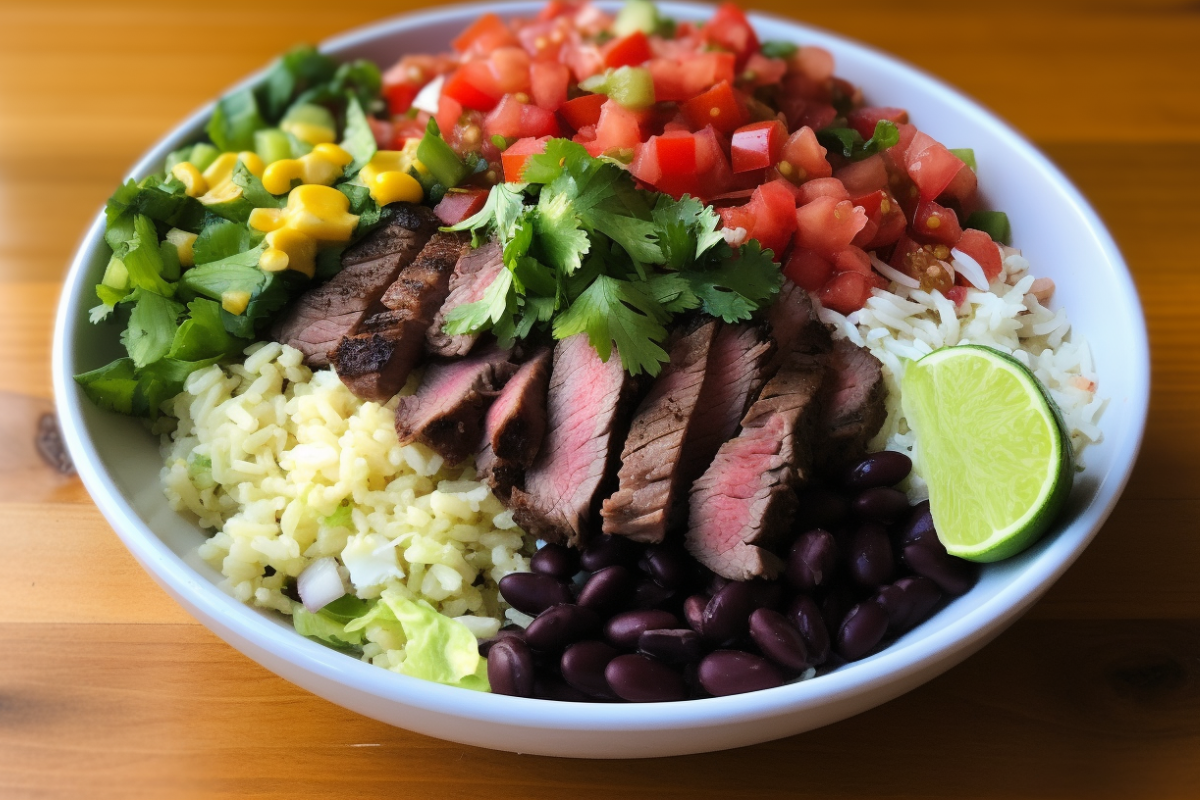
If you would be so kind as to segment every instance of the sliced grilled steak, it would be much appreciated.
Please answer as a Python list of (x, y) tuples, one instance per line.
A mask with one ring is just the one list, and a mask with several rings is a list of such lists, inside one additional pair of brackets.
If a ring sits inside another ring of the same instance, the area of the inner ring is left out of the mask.
[(543, 440), (546, 424), (546, 404), (552, 350), (543, 347), (523, 364), (506, 384), (488, 410), (484, 422), (483, 440), (475, 462), (480, 479), (487, 480), (495, 494), (504, 502), (509, 502), (512, 488), (520, 482), (526, 468), (533, 464)]
[(448, 335), (442, 330), (449, 313), (460, 306), (479, 301), (494, 279), (504, 267), (502, 249), (497, 241), (492, 240), (478, 248), (464, 253), (458, 262), (450, 279), (450, 291), (427, 332), (427, 347), (430, 353), (445, 357), (458, 357), (468, 354), (478, 338), (478, 334)]
[(771, 336), (777, 345), (766, 368), (767, 375), (773, 375), (786, 360), (792, 351), (811, 352), (828, 352), (832, 345), (831, 335), (825, 325), (819, 321), (808, 292), (785, 278), (780, 293), (768, 310), (767, 315)]
[(847, 340), (840, 340), (834, 343), (830, 360), (833, 373), (826, 389), (825, 410), (820, 423), (821, 441), (818, 445), (818, 462), (834, 470), (862, 456), (870, 440), (878, 433), (886, 418), (886, 387), (883, 379), (881, 362), (868, 351)]
[(353, 393), (362, 398), (385, 403), (402, 388), (423, 354), (425, 335), (436, 312), (447, 296), (450, 274), (467, 242), (465, 234), (439, 232), (434, 234), (415, 259), (401, 268), (372, 311), (362, 322), (357, 333), (343, 337), (330, 356), (340, 378)]
[(306, 292), (298, 298), (271, 331), (272, 338), (302, 351), (307, 365), (319, 368), (329, 365), (329, 353), (343, 337), (357, 332), (360, 324), (403, 268), (413, 260), (436, 230), (439, 222), (430, 209), (403, 203), (392, 205), (392, 217), (382, 226), (343, 254), (341, 271), (327, 282)]
[(474, 453), (481, 436), (485, 411), (500, 389), (515, 370), (507, 352), (493, 346), (462, 360), (434, 363), (429, 366), (415, 394), (400, 398), (396, 410), (396, 428), (400, 444), (420, 442), (439, 454), (452, 466)]
[(765, 379), (767, 361), (773, 350), (773, 343), (759, 326), (747, 324), (723, 325), (719, 327), (711, 347), (703, 386), (698, 404), (703, 411), (696, 419), (685, 445), (683, 460), (687, 474), (684, 478), (688, 484), (695, 481), (711, 463), (721, 445), (735, 435), (742, 418)]
[(613, 474), (627, 418), (637, 387), (625, 372), (615, 350), (606, 364), (602, 362), (584, 333), (560, 341), (555, 348), (547, 402), (547, 429), (543, 445), (532, 467), (526, 473), (524, 490), (516, 488), (511, 492), (515, 519), (527, 532), (551, 542), (580, 545), (591, 532), (591, 520), (601, 497), (606, 474)]
[(667, 533), (686, 513), (686, 493), (691, 481), (683, 483), (695, 471), (684, 468), (684, 445), (696, 419), (710, 351), (720, 323), (710, 319), (679, 338), (670, 349), (670, 359), (635, 412), (622, 452), (618, 491), (602, 504), (603, 533), (622, 534), (638, 541), (655, 543), (663, 541)]
[(813, 439), (820, 415), (820, 389), (826, 370), (827, 356), (793, 352), (745, 415), (739, 435), (725, 443), (704, 475), (693, 485), (690, 496), (689, 529), (684, 540), (687, 548), (699, 561), (721, 576), (735, 580), (777, 576), (783, 564), (779, 557), (766, 549), (788, 530), (797, 502), (794, 488), (809, 476)]

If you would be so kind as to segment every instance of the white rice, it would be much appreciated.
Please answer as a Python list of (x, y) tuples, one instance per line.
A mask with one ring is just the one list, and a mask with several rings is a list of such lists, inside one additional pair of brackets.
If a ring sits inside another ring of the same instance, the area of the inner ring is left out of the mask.
[[(476, 477), (471, 463), (451, 469), (438, 455), (418, 444), (399, 446), (394, 428), (394, 405), (360, 401), (328, 370), (314, 372), (303, 366), (300, 351), (272, 342), (251, 345), (244, 364), (223, 368), (216, 365), (192, 374), (167, 411), (179, 420), (174, 430), (162, 435), (164, 491), (173, 509), (193, 513), (203, 527), (216, 531), (198, 552), (224, 575), (223, 588), (242, 601), (291, 615), (294, 602), (282, 592), (287, 578), (295, 578), (316, 558), (335, 556), (345, 583), (361, 599), (378, 598), (383, 592), (429, 603), (439, 612), (463, 622), (478, 637), (493, 635), (506, 620), (496, 584), (506, 573), (528, 570), (529, 546), (510, 513)], [(403, 662), (403, 646), (383, 630), (367, 628), (363, 657), (388, 668)]]
[(913, 434), (901, 407), (899, 386), (907, 361), (919, 358), (939, 348), (959, 344), (984, 344), (1012, 355), (1025, 364), (1046, 387), (1064, 415), (1078, 466), (1082, 470), (1082, 453), (1088, 444), (1098, 442), (1101, 435), (1097, 421), (1108, 401), (1096, 393), (1097, 383), (1090, 350), (1083, 337), (1073, 336), (1065, 310), (1044, 307), (1030, 291), (1035, 278), (1029, 274), (1029, 262), (1016, 250), (1004, 247), (1003, 270), (986, 292), (968, 288), (966, 303), (960, 308), (938, 291), (926, 292), (892, 283), (887, 291), (875, 290), (864, 308), (847, 316), (826, 308), (818, 309), (821, 320), (835, 327), (835, 338), (845, 338), (870, 350), (882, 363), (887, 389), (887, 419), (870, 449), (890, 449), (909, 453), (914, 458), (914, 474), (907, 487), (913, 500), (927, 496)]

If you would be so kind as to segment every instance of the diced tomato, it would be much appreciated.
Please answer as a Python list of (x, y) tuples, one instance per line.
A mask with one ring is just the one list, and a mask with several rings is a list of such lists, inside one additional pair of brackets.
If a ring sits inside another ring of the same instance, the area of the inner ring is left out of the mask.
[(707, 42), (732, 52), (736, 56), (739, 69), (745, 65), (751, 55), (759, 50), (759, 41), (752, 26), (741, 9), (733, 2), (726, 2), (719, 6), (715, 14), (701, 29), (701, 34)]
[(591, 76), (601, 73), (604, 69), (604, 63), (603, 56), (599, 47), (593, 44), (572, 45), (563, 47), (559, 58), (571, 69), (576, 81), (582, 81)]
[(498, 135), (508, 139), (515, 139), (557, 135), (559, 131), (557, 120), (553, 112), (539, 107), (518, 101), (514, 95), (505, 95), (500, 102), (486, 117), (483, 124), (483, 132), (488, 138)]
[(379, 149), (390, 149), (394, 136), (394, 127), (392, 122), (378, 119), (370, 115), (367, 120)]
[(506, 182), (515, 182), (519, 181), (524, 166), (529, 157), (544, 152), (547, 144), (551, 137), (547, 136), (539, 138), (527, 138), (519, 139), (502, 152), (501, 157), (502, 168)]
[(978, 262), (982, 268), (989, 282), (995, 280), (1002, 271), (1002, 260), (999, 247), (986, 232), (973, 229), (964, 229), (955, 247)]
[(795, 247), (783, 268), (784, 275), (798, 285), (810, 292), (816, 292), (827, 283), (834, 273), (834, 269), (830, 261), (813, 251), (802, 247)]
[(523, 48), (517, 47), (501, 47), (491, 52), (488, 61), (497, 88), (504, 94), (509, 94), (528, 91), (530, 87), (530, 58)]
[(805, 46), (798, 49), (792, 57), (792, 62), (798, 73), (813, 84), (823, 85), (833, 80), (835, 63), (833, 55), (829, 51), (817, 46)]
[(560, 0), (549, 0), (541, 9), (535, 18), (540, 21), (547, 21), (572, 12), (578, 7), (576, 5)]
[(567, 101), (558, 109), (560, 116), (570, 127), (577, 131), (588, 126), (596, 126), (600, 119), (602, 108), (608, 99), (604, 94), (587, 94)]
[(452, 98), (466, 108), (489, 111), (496, 106), (503, 94), (497, 85), (492, 72), (486, 62), (467, 62), (447, 78), (442, 90), (443, 94)]
[(439, 97), (438, 112), (435, 116), (440, 130), (446, 135), (456, 126), (464, 111), (463, 107), (457, 100), (444, 93)]
[(802, 206), (822, 197), (828, 197), (840, 201), (850, 199), (850, 194), (840, 180), (832, 178), (819, 178), (811, 180), (797, 186), (796, 196), (797, 206)]
[(729, 83), (723, 81), (707, 91), (684, 103), (681, 107), (681, 111), (695, 130), (703, 129), (707, 125), (712, 125), (715, 129), (727, 134), (733, 132), (749, 119), (742, 101)]
[(693, 174), (696, 170), (696, 138), (689, 133), (681, 132), (670, 132), (658, 137), (657, 155), (659, 168), (664, 176)]
[[(636, 156), (630, 167), (631, 173), (639, 180), (676, 197), (688, 194), (702, 198), (710, 197), (722, 193), (729, 185), (731, 172), (723, 151), (711, 126), (695, 134), (679, 131), (673, 131), (650, 137), (648, 141), (635, 147)], [(686, 146), (678, 140), (690, 139), (694, 141), (695, 165), (690, 171), (673, 171), (671, 167), (684, 165)]]
[(653, 78), (656, 100), (660, 102), (682, 102), (701, 94), (722, 81), (733, 83), (735, 76), (735, 60), (733, 54), (722, 52), (707, 52), (672, 58), (653, 58), (646, 64)]
[[(873, 250), (893, 244), (904, 235), (907, 225), (903, 210), (891, 195), (885, 190), (879, 190), (866, 195), (854, 198), (853, 203), (857, 206), (862, 207), (867, 215), (869, 224), (853, 242), (867, 250)], [(869, 236), (864, 236), (868, 231), (873, 226)]]
[(786, 176), (800, 183), (808, 179), (832, 176), (832, 167), (826, 159), (826, 149), (819, 144), (813, 129), (805, 127), (795, 131), (788, 139), (784, 146), (781, 156), (783, 161), (789, 165), (792, 172)]
[(500, 47), (519, 44), (517, 39), (505, 23), (495, 13), (487, 13), (480, 17), (460, 35), (452, 41), (452, 45), (459, 53), (485, 55)]
[(764, 249), (772, 249), (776, 260), (780, 260), (796, 228), (795, 202), (790, 191), (779, 182), (773, 181), (762, 185), (755, 190), (749, 203), (744, 206), (721, 209), (720, 214), (725, 228), (745, 228), (749, 238), (757, 239)]
[(946, 148), (928, 135), (918, 131), (912, 141), (905, 155), (904, 164), (908, 174), (917, 186), (922, 199), (931, 200), (938, 197), (951, 183), (960, 171), (968, 168), (965, 163), (955, 156)]
[(871, 277), (873, 273), (870, 258), (866, 252), (859, 247), (851, 245), (834, 254), (832, 260), (835, 272), (856, 272)]
[(889, 107), (864, 107), (847, 113), (847, 121), (850, 127), (859, 132), (865, 139), (869, 139), (873, 136), (877, 123), (881, 120), (886, 120), (895, 123), (908, 123), (908, 113), (904, 109)]
[(638, 66), (649, 60), (652, 56), (649, 38), (640, 30), (626, 36), (609, 42), (603, 49), (604, 65), (610, 68), (618, 68), (622, 66)]
[(434, 212), (442, 223), (447, 226), (454, 225), (472, 216), (482, 209), (486, 202), (488, 195), (488, 191), (483, 189), (449, 190), (443, 198), (434, 208)]
[(399, 115), (407, 112), (420, 89), (435, 77), (451, 69), (454, 65), (449, 58), (444, 56), (410, 55), (403, 57), (382, 75), (382, 93), (388, 101), (390, 110), (393, 115)]
[(785, 86), (785, 93), (779, 98), (779, 107), (787, 120), (789, 128), (794, 130), (805, 126), (818, 130), (828, 127), (836, 118), (838, 114), (834, 106), (827, 102), (806, 98), (796, 94), (786, 92)]
[(420, 139), (425, 134), (430, 116), (427, 112), (419, 112), (416, 117), (410, 118), (403, 116), (393, 118), (392, 149), (402, 149), (407, 141), (413, 138)]
[(873, 279), (858, 272), (842, 272), (837, 274), (824, 286), (817, 291), (818, 298), (824, 306), (843, 314), (849, 314), (862, 308), (871, 296), (872, 289), (877, 288), (877, 284)]
[(835, 176), (843, 183), (851, 195), (858, 196), (886, 188), (888, 184), (888, 176), (882, 155), (877, 154), (861, 161), (849, 163), (835, 172)]
[(421, 87), (415, 84), (405, 82), (383, 86), (382, 93), (387, 100), (389, 111), (394, 115), (400, 115), (407, 112)]
[(918, 277), (911, 268), (910, 256), (921, 249), (921, 245), (905, 234), (897, 241), (891, 256), (888, 260), (889, 265), (898, 270), (914, 277)]
[(954, 212), (932, 201), (926, 200), (918, 204), (912, 223), (910, 234), (917, 241), (928, 244), (944, 244), (948, 246), (954, 246), (962, 236), (962, 229)]
[(559, 62), (564, 46), (568, 41), (568, 34), (571, 30), (571, 24), (566, 18), (538, 22), (522, 26), (517, 32), (517, 36), (522, 46), (534, 61)]
[(639, 116), (610, 99), (602, 104), (600, 115), (596, 125), (596, 133), (594, 143), (596, 150), (594, 155), (613, 149), (624, 149), (631, 150), (642, 141)]
[(865, 211), (846, 200), (840, 201), (830, 197), (820, 197), (796, 210), (797, 229), (796, 242), (798, 246), (809, 248), (829, 257), (848, 246), (866, 225), (867, 219)]
[(954, 286), (944, 291), (944, 295), (956, 305), (960, 307), (966, 302), (967, 296), (967, 288), (960, 286)]
[(554, 111), (563, 106), (567, 101), (568, 86), (570, 81), (570, 73), (566, 65), (550, 62), (535, 62), (530, 65), (531, 94), (535, 104), (544, 109)]
[(968, 215), (976, 209), (978, 200), (977, 192), (978, 182), (975, 172), (968, 167), (959, 171), (943, 191), (939, 197), (956, 203), (964, 215)]
[(741, 173), (753, 170), (769, 168), (779, 162), (787, 136), (787, 129), (779, 120), (772, 120), (745, 125), (734, 131), (731, 141), (731, 159), (734, 173)]
[(753, 87), (776, 85), (782, 81), (788, 69), (788, 63), (783, 59), (766, 57), (762, 53), (756, 52), (749, 57), (740, 78), (741, 84)]

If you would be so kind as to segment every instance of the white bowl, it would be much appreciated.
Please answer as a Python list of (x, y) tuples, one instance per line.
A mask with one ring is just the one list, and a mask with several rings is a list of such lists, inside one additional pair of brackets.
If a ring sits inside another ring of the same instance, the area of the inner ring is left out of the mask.
[[(601, 758), (664, 756), (733, 748), (791, 735), (837, 721), (892, 699), (952, 667), (995, 637), (1033, 604), (1081, 553), (1112, 510), (1129, 476), (1141, 442), (1148, 405), (1149, 357), (1145, 326), (1136, 291), (1120, 253), (1099, 218), (1071, 183), (1031, 144), (975, 102), (906, 64), (859, 44), (811, 27), (765, 15), (750, 15), (761, 37), (822, 46), (836, 55), (838, 75), (862, 86), (870, 103), (908, 108), (915, 123), (948, 146), (972, 146), (978, 155), (980, 185), (990, 206), (1008, 211), (1015, 241), (1040, 273), (1056, 280), (1055, 301), (1068, 309), (1076, 330), (1091, 342), (1102, 394), (1111, 399), (1102, 420), (1103, 442), (1087, 450), (1088, 469), (1077, 482), (1063, 521), (1037, 545), (1016, 558), (988, 567), (976, 587), (885, 650), (810, 681), (743, 695), (665, 704), (572, 704), (481, 694), (420, 681), (365, 664), (299, 636), (282, 618), (245, 606), (217, 588), (220, 575), (195, 555), (204, 535), (197, 526), (170, 510), (159, 487), (158, 445), (138, 421), (97, 410), (88, 402), (71, 377), (122, 355), (115, 331), (90, 325), (86, 316), (106, 260), (101, 214), (89, 230), (70, 270), (57, 316), (53, 356), (55, 394), (65, 438), (82, 479), (107, 520), (152, 577), (196, 618), (234, 647), (277, 674), (333, 702), (387, 723), (456, 742), (526, 753)], [(541, 3), (513, 2), (441, 8), (376, 24), (328, 41), (322, 50), (342, 58), (367, 57), (387, 66), (405, 52), (435, 52), (486, 9), (508, 16), (532, 15)], [(212, 105), (199, 111), (155, 146), (130, 173), (136, 179), (160, 168), (166, 154), (199, 135)], [(713, 12), (711, 6), (663, 1), (662, 10), (679, 19), (703, 19)]]

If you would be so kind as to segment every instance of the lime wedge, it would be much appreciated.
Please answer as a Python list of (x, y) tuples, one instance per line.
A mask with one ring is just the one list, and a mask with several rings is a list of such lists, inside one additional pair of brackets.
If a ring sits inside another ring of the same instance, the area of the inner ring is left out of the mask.
[(991, 562), (1010, 557), (1034, 543), (1050, 525), (1066, 501), (1073, 479), (1072, 449), (1060, 411), (1036, 377), (1017, 360), (989, 347), (965, 345), (939, 349), (908, 365), (902, 382), (902, 405), (908, 421), (915, 432), (920, 470), (929, 487), (931, 509), (938, 536), (950, 554), (972, 561)]

